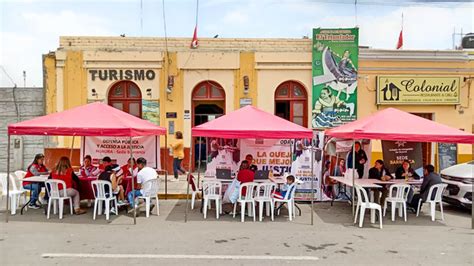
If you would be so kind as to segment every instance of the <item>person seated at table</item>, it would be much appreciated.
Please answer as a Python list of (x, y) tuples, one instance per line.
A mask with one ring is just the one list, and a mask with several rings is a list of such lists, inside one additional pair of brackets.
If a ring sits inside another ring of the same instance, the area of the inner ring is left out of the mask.
[(253, 156), (251, 154), (247, 154), (245, 158), (245, 159), (249, 164), (249, 169), (254, 172), (256, 172), (258, 169), (257, 165), (253, 164)]
[[(442, 183), (441, 177), (436, 173), (434, 172), (434, 168), (435, 169), (433, 165), (425, 165), (423, 169), (424, 170), (423, 175), (423, 181), (421, 185), (419, 193), (415, 194), (412, 199), (410, 203), (409, 202), (410, 209), (416, 213), (416, 209), (418, 206), (419, 200), (422, 199), (422, 203), (427, 201), (430, 188), (435, 185), (438, 184)], [(434, 197), (434, 193), (432, 196)]]
[[(45, 158), (43, 154), (36, 154), (34, 159), (32, 163), (27, 167), (27, 172), (24, 178), (43, 175), (48, 175), (49, 171), (44, 164), (44, 158)], [(37, 203), (41, 190), (44, 186), (44, 183), (31, 182), (23, 181), (23, 188), (31, 191), (30, 198), (30, 202), (28, 207), (34, 209), (38, 209), (41, 207)], [(45, 195), (44, 200), (47, 200), (47, 195)]]
[[(68, 157), (63, 156), (60, 159), (55, 168), (51, 173), (50, 178), (64, 181), (66, 185), (66, 195), (72, 198), (74, 210), (76, 215), (80, 215), (86, 213), (86, 211), (80, 208), (80, 196), (79, 191), (73, 188), (73, 182), (76, 182), (76, 184), (79, 184), (79, 180), (74, 171), (71, 165), (70, 161)], [(63, 189), (60, 184), (59, 189), (61, 190)]]
[[(241, 162), (240, 170), (239, 170), (237, 175), (237, 179), (241, 184), (251, 182), (255, 181), (254, 180), (254, 175), (255, 173), (249, 169), (249, 162), (246, 160), (245, 160)], [(242, 191), (242, 194), (245, 195), (246, 191), (245, 187)]]
[(395, 176), (396, 179), (405, 179), (412, 178), (417, 179), (421, 178), (419, 176), (411, 167), (410, 161), (406, 160), (404, 160), (401, 166), (400, 166), (396, 169)]
[(339, 163), (335, 168), (334, 175), (337, 176), (344, 176), (344, 175), (346, 171), (345, 165), (345, 161), (344, 159), (340, 159)]
[(135, 159), (133, 157), (131, 160), (130, 157), (127, 161), (127, 164), (123, 165), (121, 168), (121, 172), (116, 175), (123, 175), (123, 177), (131, 177), (132, 175), (130, 171), (132, 167), (132, 163), (131, 165), (132, 159), (133, 159), (133, 176), (136, 177), (138, 173), (138, 167)]
[(328, 159), (325, 164), (325, 170), (323, 176), (323, 190), (326, 196), (330, 198), (334, 198), (335, 194), (334, 189), (334, 185), (338, 182), (330, 178), (330, 173), (331, 163)]
[(102, 162), (99, 166), (99, 169), (102, 171), (104, 171), (107, 166), (112, 164), (112, 161), (110, 157), (109, 156), (105, 156), (104, 158), (103, 156)]
[(158, 178), (158, 176), (156, 170), (150, 167), (146, 167), (147, 160), (141, 157), (137, 159), (138, 172), (137, 177), (137, 183), (140, 187), (140, 189), (129, 192), (127, 196), (128, 197), (128, 201), (132, 209), (131, 210), (132, 212), (134, 207), (136, 208), (139, 204), (135, 203), (135, 207), (133, 204), (134, 202), (134, 198), (144, 195), (145, 193), (143, 185), (146, 181)]
[[(122, 181), (122, 176), (117, 176), (117, 172), (121, 170), (120, 166), (116, 164), (111, 164), (113, 165), (108, 165), (105, 169), (105, 171), (100, 174), (98, 178), (100, 180), (102, 180), (111, 182), (112, 186), (112, 193), (117, 196), (118, 203), (119, 205), (123, 204), (124, 198), (125, 200), (124, 193), (124, 189), (122, 185), (120, 185)], [(110, 193), (110, 191), (106, 191), (106, 193)]]
[(272, 193), (272, 197), (280, 199), (284, 199), (289, 190), (289, 188), (295, 181), (295, 177), (292, 175), (288, 175), (286, 179), (286, 182), (281, 190), (277, 191), (275, 191)]
[[(369, 171), (369, 179), (377, 179), (383, 181), (388, 181), (392, 178), (390, 172), (385, 166), (383, 160), (378, 159), (380, 160), (376, 160), (374, 167), (372, 167)], [(388, 192), (388, 188), (387, 186), (383, 186), (381, 190), (381, 197), (379, 190), (374, 190), (374, 196), (375, 202), (380, 204), (383, 207), (385, 199), (387, 196)]]
[(86, 155), (83, 160), (83, 165), (80, 167), (80, 171), (79, 172), (81, 177), (86, 178), (92, 177), (96, 177), (100, 172), (100, 170), (91, 163), (92, 161), (92, 159), (90, 155)]

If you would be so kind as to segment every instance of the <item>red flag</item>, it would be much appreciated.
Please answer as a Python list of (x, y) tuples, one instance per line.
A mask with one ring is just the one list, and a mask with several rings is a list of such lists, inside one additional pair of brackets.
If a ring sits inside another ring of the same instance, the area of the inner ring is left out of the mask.
[(197, 35), (197, 26), (196, 24), (194, 31), (193, 37), (190, 47), (193, 48), (193, 49), (198, 47), (199, 45)]
[(400, 32), (397, 45), (396, 48), (397, 49), (399, 49), (403, 47), (403, 28)]

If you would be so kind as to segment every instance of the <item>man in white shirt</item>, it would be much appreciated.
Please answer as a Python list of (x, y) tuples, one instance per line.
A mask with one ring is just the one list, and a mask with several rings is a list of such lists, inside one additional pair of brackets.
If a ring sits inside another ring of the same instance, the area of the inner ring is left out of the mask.
[[(127, 196), (131, 207), (133, 208), (133, 202), (135, 197), (146, 195), (147, 193), (146, 188), (142, 185), (147, 181), (152, 179), (156, 179), (158, 176), (155, 169), (154, 169), (150, 167), (146, 167), (146, 159), (145, 159), (141, 157), (137, 159), (138, 174), (137, 175), (137, 182), (140, 186), (141, 190), (135, 190), (135, 195), (133, 195), (133, 191), (129, 192)], [(134, 205), (137, 205), (136, 201)]]

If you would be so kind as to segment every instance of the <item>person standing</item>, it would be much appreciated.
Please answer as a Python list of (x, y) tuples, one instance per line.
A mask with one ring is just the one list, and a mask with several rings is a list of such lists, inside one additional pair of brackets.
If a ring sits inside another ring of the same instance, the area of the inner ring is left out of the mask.
[[(355, 168), (358, 174), (359, 178), (363, 178), (364, 170), (364, 166), (367, 161), (367, 156), (365, 152), (361, 147), (361, 146), (360, 142), (355, 142), (353, 149), (355, 149)], [(347, 163), (347, 167), (349, 168), (353, 168), (353, 157), (352, 159), (353, 154), (353, 150), (351, 150), (348, 156)]]
[[(73, 188), (73, 180), (77, 182), (79, 179), (75, 174), (71, 165), (70, 161), (68, 157), (61, 157), (54, 170), (51, 174), (51, 179), (55, 179), (64, 181), (66, 186), (66, 195), (72, 198), (74, 209), (76, 215), (80, 215), (86, 213), (86, 211), (80, 208), (80, 196), (79, 191)], [(61, 190), (63, 189), (60, 185), (59, 188)]]
[[(44, 154), (36, 154), (33, 162), (27, 168), (27, 172), (25, 178), (36, 176), (44, 175), (48, 175), (49, 171), (44, 164)], [(30, 204), (29, 202), (28, 208), (37, 209), (41, 208), (37, 204), (39, 197), (42, 187), (44, 187), (44, 183), (35, 183), (23, 181), (23, 188), (31, 191), (30, 200)]]
[(135, 194), (133, 194), (133, 191), (129, 192), (127, 196), (130, 205), (132, 209), (131, 210), (132, 212), (134, 207), (137, 207), (138, 204), (135, 201), (135, 206), (133, 205), (134, 201), (134, 198), (145, 195), (147, 191), (144, 191), (145, 187), (143, 185), (146, 181), (154, 179), (156, 179), (158, 176), (155, 169), (146, 166), (147, 160), (141, 157), (137, 159), (138, 174), (137, 175), (137, 184), (139, 185), (140, 189), (138, 190), (134, 190)]
[(184, 145), (182, 132), (178, 131), (175, 134), (176, 141), (175, 144), (170, 144), (170, 146), (173, 150), (173, 171), (175, 180), (177, 181), (179, 177), (179, 172), (183, 173), (181, 174), (186, 174), (186, 170), (182, 168), (181, 164), (184, 158)]
[(417, 208), (420, 199), (424, 202), (428, 201), (428, 196), (430, 188), (435, 185), (438, 184), (442, 183), (441, 177), (436, 173), (434, 172), (434, 168), (435, 169), (433, 165), (425, 165), (424, 168), (423, 177), (423, 181), (420, 189), (420, 193), (418, 194), (413, 195), (410, 205), (413, 209), (412, 210)]

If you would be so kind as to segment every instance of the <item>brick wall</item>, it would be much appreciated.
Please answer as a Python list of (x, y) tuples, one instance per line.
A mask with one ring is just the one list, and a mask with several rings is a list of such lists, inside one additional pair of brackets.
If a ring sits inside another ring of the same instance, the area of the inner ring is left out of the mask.
[[(0, 172), (6, 172), (7, 150), (7, 125), (9, 124), (18, 122), (18, 118), (12, 88), (0, 88)], [(44, 115), (44, 93), (43, 88), (15, 88), (15, 97), (17, 104), (20, 121), (31, 119), (38, 116)], [(11, 170), (17, 170), (26, 167), (33, 160), (35, 153), (44, 153), (44, 137), (40, 136), (12, 136), (12, 138), (20, 138), (23, 143), (23, 150), (15, 150), (12, 140), (10, 163), (11, 163)], [(19, 158), (23, 158), (22, 161), (18, 161)]]

